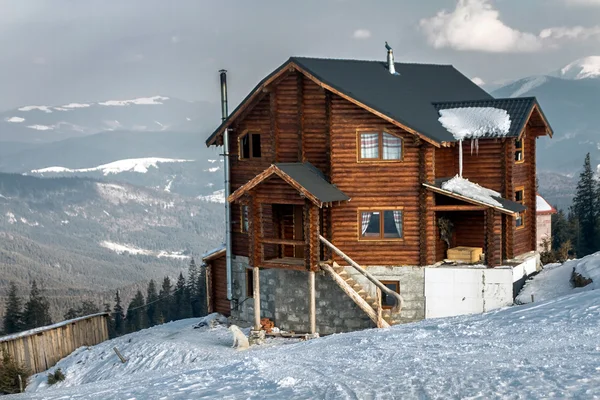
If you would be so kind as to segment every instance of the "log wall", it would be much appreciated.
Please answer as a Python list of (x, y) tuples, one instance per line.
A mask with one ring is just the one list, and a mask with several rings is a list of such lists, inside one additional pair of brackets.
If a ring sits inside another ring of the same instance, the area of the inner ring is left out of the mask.
[(230, 316), (230, 303), (227, 297), (227, 283), (226, 260), (225, 253), (223, 255), (207, 262), (210, 272), (210, 305), (211, 303), (210, 311), (220, 313), (226, 316)]
[(39, 373), (45, 371), (55, 365), (58, 361), (72, 353), (76, 349), (82, 346), (92, 346), (108, 340), (107, 313), (102, 313), (71, 320), (5, 337), (0, 339), (0, 353), (5, 352), (19, 364), (24, 366), (33, 373)]
[[(331, 207), (331, 216), (332, 242), (360, 265), (420, 265), (420, 243), (421, 239), (419, 227), (420, 214), (419, 193), (420, 195), (419, 144), (412, 135), (336, 95), (331, 95), (331, 180), (336, 186), (350, 197), (352, 201)], [(359, 240), (359, 210), (374, 207), (384, 210), (403, 207), (404, 217), (404, 238), (388, 240)], [(403, 161), (358, 162), (358, 130), (384, 130), (403, 139)], [(433, 171), (433, 157), (428, 157), (429, 167)], [(433, 240), (433, 228), (431, 230), (429, 239)]]
[(535, 242), (536, 234), (536, 191), (535, 172), (536, 138), (532, 131), (532, 128), (527, 127), (523, 141), (525, 146), (524, 153), (525, 157), (523, 163), (514, 163), (512, 181), (513, 191), (511, 199), (515, 199), (515, 192), (519, 187), (524, 187), (525, 205), (528, 208), (524, 215), (525, 226), (521, 228), (516, 228), (516, 223), (513, 218), (514, 234), (514, 256), (535, 250), (537, 247)]

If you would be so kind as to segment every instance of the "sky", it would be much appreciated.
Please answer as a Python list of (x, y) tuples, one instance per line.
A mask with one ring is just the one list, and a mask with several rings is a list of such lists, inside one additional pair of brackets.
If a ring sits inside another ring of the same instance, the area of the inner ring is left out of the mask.
[(235, 105), (265, 76), (291, 56), (305, 56), (386, 60), (385, 40), (393, 47), (397, 62), (452, 64), (467, 76), (491, 84), (554, 71), (579, 58), (600, 54), (600, 0), (305, 0), (298, 2), (282, 0), (238, 0), (216, 1), (192, 0), (0, 0), (0, 110), (25, 105), (48, 105), (150, 96), (159, 94), (188, 100), (219, 101), (218, 69), (227, 68), (231, 103)]

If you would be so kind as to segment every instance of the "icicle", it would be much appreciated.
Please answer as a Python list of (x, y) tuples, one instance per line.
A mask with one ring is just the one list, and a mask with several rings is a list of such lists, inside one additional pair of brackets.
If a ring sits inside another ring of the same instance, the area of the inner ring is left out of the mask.
[(470, 142), (471, 148), (470, 147), (471, 155), (473, 155), (473, 150), (475, 149), (476, 156), (477, 154), (478, 156), (479, 148), (478, 138), (471, 138), (471, 144)]
[(459, 175), (462, 179), (463, 171), (463, 149), (462, 145), (463, 139), (459, 140)]
[(473, 151), (475, 139), (471, 138), (470, 147), (470, 151), (471, 155), (473, 155)]

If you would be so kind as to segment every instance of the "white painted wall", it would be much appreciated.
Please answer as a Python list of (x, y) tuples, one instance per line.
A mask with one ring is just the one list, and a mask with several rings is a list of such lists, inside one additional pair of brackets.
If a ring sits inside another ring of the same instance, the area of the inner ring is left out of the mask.
[(481, 313), (513, 304), (513, 271), (511, 267), (502, 267), (491, 269), (482, 268), (428, 267), (425, 270), (425, 318), (432, 318)]

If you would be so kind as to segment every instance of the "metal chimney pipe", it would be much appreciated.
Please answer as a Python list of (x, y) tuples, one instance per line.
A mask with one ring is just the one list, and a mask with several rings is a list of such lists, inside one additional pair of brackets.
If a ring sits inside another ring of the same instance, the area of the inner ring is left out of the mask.
[[(227, 299), (232, 301), (232, 254), (231, 231), (231, 214), (230, 205), (227, 199), (230, 194), (230, 176), (229, 153), (229, 130), (225, 129), (223, 136), (223, 142), (224, 150), (223, 154), (224, 160), (224, 187), (226, 228), (226, 264), (227, 286)], [(227, 71), (223, 69), (219, 71), (221, 88), (221, 100), (222, 122), (226, 120), (228, 116), (227, 83)]]
[(387, 64), (389, 73), (393, 75), (396, 75), (394, 58), (393, 54), (393, 50), (386, 40), (385, 45), (386, 50), (387, 48)]

